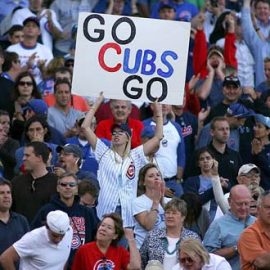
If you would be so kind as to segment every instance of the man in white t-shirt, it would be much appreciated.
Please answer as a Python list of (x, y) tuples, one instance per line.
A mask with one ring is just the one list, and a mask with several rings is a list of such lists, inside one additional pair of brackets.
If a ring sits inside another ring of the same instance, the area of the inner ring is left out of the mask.
[(53, 39), (61, 38), (62, 32), (62, 28), (57, 19), (54, 11), (50, 9), (45, 9), (43, 6), (43, 0), (35, 1), (31, 0), (33, 1), (29, 1), (29, 7), (22, 8), (17, 10), (12, 17), (11, 21), (11, 25), (22, 25), (24, 20), (29, 17), (35, 17), (39, 20), (40, 24), (41, 36), (42, 43), (46, 46), (52, 51), (53, 47)]
[(37, 42), (38, 38), (40, 34), (40, 23), (37, 17), (29, 17), (23, 21), (23, 27), (24, 37), (23, 42), (9, 46), (6, 50), (10, 52), (15, 52), (19, 55), (21, 63), (22, 68), (31, 72), (35, 78), (37, 84), (39, 84), (42, 79), (42, 75), (41, 71), (42, 67), (48, 63), (54, 58), (50, 49), (44, 45)]
[(0, 257), (0, 263), (4, 269), (14, 269), (15, 262), (20, 261), (20, 270), (38, 269), (55, 270), (64, 269), (67, 260), (70, 252), (72, 237), (73, 233), (68, 215), (59, 210), (49, 212), (46, 221), (46, 225), (30, 232), (26, 234), (3, 253)]

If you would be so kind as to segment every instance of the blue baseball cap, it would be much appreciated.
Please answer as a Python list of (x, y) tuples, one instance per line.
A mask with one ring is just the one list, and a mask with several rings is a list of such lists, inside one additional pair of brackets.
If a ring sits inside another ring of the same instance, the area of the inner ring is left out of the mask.
[(255, 120), (260, 123), (261, 123), (267, 127), (270, 128), (270, 117), (265, 116), (261, 114), (256, 114), (255, 116)]
[(48, 111), (48, 107), (46, 103), (41, 99), (33, 99), (29, 101), (28, 101), (26, 105), (23, 109), (25, 111), (30, 109), (31, 110), (36, 114), (45, 117), (47, 117)]
[(235, 104), (231, 104), (227, 110), (227, 115), (240, 118), (245, 118), (250, 116), (254, 116), (255, 114), (253, 110), (249, 109), (248, 109), (243, 105), (239, 103), (233, 103)]

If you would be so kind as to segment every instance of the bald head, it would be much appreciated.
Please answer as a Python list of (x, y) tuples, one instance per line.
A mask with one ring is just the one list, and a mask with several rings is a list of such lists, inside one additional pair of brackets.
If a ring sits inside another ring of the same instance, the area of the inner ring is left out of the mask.
[(231, 213), (241, 220), (245, 220), (249, 214), (250, 210), (251, 194), (249, 188), (244, 185), (237, 185), (233, 187), (232, 188), (230, 192), (229, 202)]

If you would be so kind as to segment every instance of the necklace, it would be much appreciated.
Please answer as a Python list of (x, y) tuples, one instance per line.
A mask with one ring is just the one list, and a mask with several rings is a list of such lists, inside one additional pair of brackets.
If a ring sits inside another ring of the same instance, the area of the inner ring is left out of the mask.
[(167, 238), (164, 238), (163, 241), (163, 251), (164, 249), (166, 253), (170, 255), (172, 255), (179, 249), (180, 239), (176, 242), (175, 247), (171, 252), (168, 250), (169, 243)]

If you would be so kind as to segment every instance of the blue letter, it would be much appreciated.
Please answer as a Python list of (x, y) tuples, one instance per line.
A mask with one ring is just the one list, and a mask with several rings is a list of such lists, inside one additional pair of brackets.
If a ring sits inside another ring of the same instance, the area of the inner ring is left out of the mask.
[(171, 76), (174, 70), (172, 66), (168, 61), (166, 58), (167, 56), (171, 56), (175, 61), (178, 57), (176, 53), (172, 51), (165, 51), (161, 56), (161, 61), (168, 69), (167, 73), (166, 71), (165, 73), (160, 67), (157, 71), (157, 74), (162, 77), (167, 78)]
[(142, 54), (142, 50), (138, 50), (136, 54), (135, 63), (133, 69), (129, 68), (130, 56), (130, 49), (128, 48), (126, 48), (124, 52), (123, 69), (123, 71), (130, 74), (134, 74), (138, 72), (141, 62)]
[[(156, 58), (156, 53), (154, 51), (150, 50), (145, 50), (143, 58), (142, 66), (141, 70), (141, 74), (146, 75), (151, 75), (155, 73), (156, 67), (154, 63)], [(147, 66), (149, 66), (149, 70), (148, 71), (146, 70)], [(148, 57), (149, 56), (151, 57)]]

